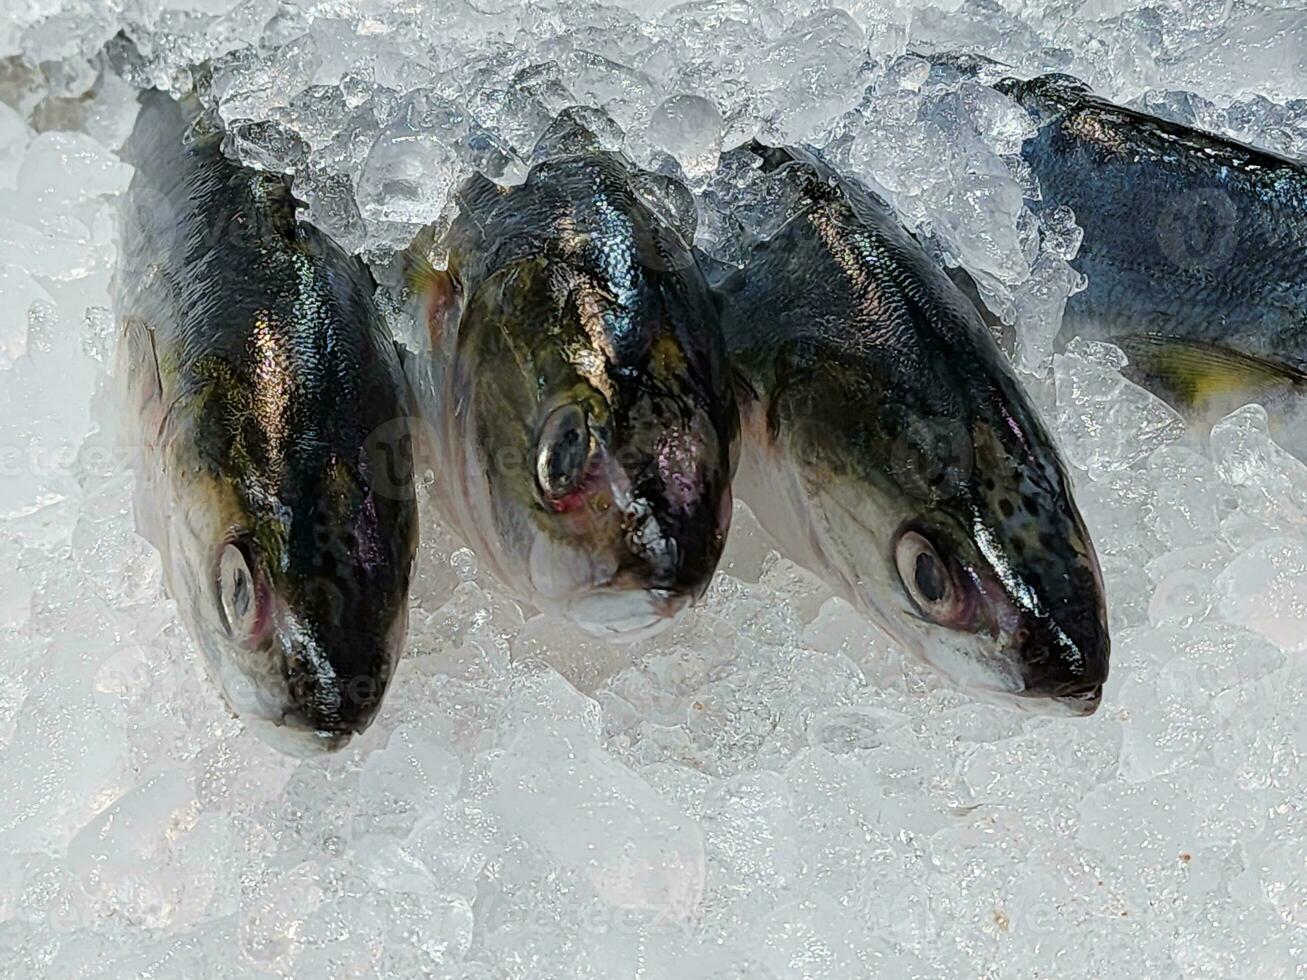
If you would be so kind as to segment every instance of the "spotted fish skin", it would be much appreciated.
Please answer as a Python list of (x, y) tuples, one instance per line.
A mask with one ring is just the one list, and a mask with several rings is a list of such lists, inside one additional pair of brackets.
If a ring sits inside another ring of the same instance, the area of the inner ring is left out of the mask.
[(1060, 344), (1075, 336), (1117, 343), (1132, 361), (1126, 373), (1185, 411), (1210, 419), (1251, 399), (1270, 404), (1307, 389), (1307, 166), (1295, 160), (1104, 101), (1068, 75), (1048, 75), (1025, 81), (1005, 79), (996, 86), (1029, 110), (1040, 128), (1023, 146), (1022, 156), (1039, 182), (1035, 210), (1070, 207), (1085, 235), (1072, 264), (1085, 278), (1087, 287), (1069, 297)]
[(183, 104), (155, 91), (145, 92), (125, 156), (137, 168), (124, 202), (114, 297), (121, 329), (118, 373), (126, 390), (136, 457), (138, 523), (163, 555), (166, 582), (212, 673), (235, 712), (280, 746), (298, 752), (339, 747), (373, 719), (400, 653), (407, 620), (407, 593), (417, 529), (411, 473), (403, 468), (405, 419), (410, 413), (398, 351), (373, 302), (373, 282), (364, 264), (298, 217), (287, 179), (237, 166), (220, 153), (220, 134), (192, 97)]
[(731, 361), (750, 389), (741, 399), (746, 437), (736, 490), (791, 557), (815, 571), (896, 640), (969, 688), (1029, 706), (1084, 714), (1096, 708), (1108, 670), (1109, 644), (1100, 571), (1058, 452), (977, 312), (875, 194), (838, 174), (807, 150), (770, 148), (756, 143), (744, 148), (777, 183), (775, 200), (792, 215), (771, 238), (756, 243), (742, 270), (716, 276), (725, 299), (723, 328)]
[(635, 639), (663, 628), (706, 590), (724, 545), (731, 512), (730, 478), (738, 418), (720, 334), (718, 309), (684, 237), (636, 192), (639, 173), (625, 158), (569, 141), (569, 152), (544, 155), (518, 187), (503, 187), (478, 175), (456, 194), (460, 212), (443, 239), (449, 267), (440, 273), (413, 257), (421, 309), (432, 333), (432, 379), (418, 383), (432, 423), (440, 470), (451, 474), (443, 510), (508, 586), (532, 604), (612, 639)]

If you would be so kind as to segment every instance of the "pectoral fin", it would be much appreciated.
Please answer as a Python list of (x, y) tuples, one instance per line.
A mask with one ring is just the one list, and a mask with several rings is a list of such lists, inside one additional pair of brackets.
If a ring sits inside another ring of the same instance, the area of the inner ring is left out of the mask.
[(129, 409), (136, 413), (136, 417), (148, 421), (144, 429), (153, 435), (155, 427), (148, 424), (150, 420), (157, 420), (163, 401), (162, 378), (159, 366), (153, 330), (141, 318), (130, 316), (123, 318), (117, 369), (123, 375), (124, 387), (130, 398)]
[(680, 181), (664, 175), (646, 171), (634, 171), (630, 177), (631, 187), (644, 204), (653, 211), (678, 233), (686, 244), (693, 244), (697, 230), (697, 217), (693, 195)]
[(692, 247), (692, 253), (706, 282), (716, 294), (731, 294), (741, 289), (745, 281), (745, 271), (738, 266), (719, 259), (697, 247)]
[(430, 336), (432, 347), (437, 347), (447, 326), (457, 319), (461, 308), (461, 295), (456, 281), (449, 271), (435, 268), (429, 258), (432, 241), (431, 229), (424, 229), (401, 257), (405, 283), (418, 305), (418, 310)]
[(123, 433), (127, 442), (124, 447), (132, 458), (135, 477), (133, 508), (138, 533), (162, 553), (166, 555), (166, 528), (163, 515), (166, 502), (161, 493), (162, 462), (157, 450), (165, 410), (162, 377), (157, 356), (154, 332), (144, 321), (136, 317), (125, 317), (123, 323), (117, 369), (121, 374), (121, 387), (126, 394), (127, 426)]
[(413, 443), (415, 473), (420, 478), (421, 473), (435, 467), (436, 447), (434, 432), (429, 421), (433, 414), (436, 401), (430, 354), (416, 355), (401, 343), (396, 342), (395, 346), (400, 364), (410, 431)]
[(1155, 334), (1112, 338), (1130, 360), (1124, 372), (1137, 383), (1151, 390), (1196, 421), (1213, 422), (1245, 404), (1255, 402), (1264, 406), (1272, 417), (1288, 409), (1292, 400), (1307, 392), (1307, 374), (1291, 365), (1211, 344), (1182, 340)]

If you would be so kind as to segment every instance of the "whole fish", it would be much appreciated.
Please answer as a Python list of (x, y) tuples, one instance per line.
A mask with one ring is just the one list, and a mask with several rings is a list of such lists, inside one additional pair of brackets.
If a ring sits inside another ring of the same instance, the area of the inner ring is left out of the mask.
[(220, 153), (220, 134), (191, 97), (184, 105), (154, 90), (145, 93), (124, 155), (137, 168), (125, 199), (114, 293), (121, 330), (118, 375), (125, 380), (137, 459), (137, 525), (162, 554), (166, 584), (233, 711), (277, 745), (295, 751), (336, 748), (371, 723), (400, 654), (407, 623), (407, 594), (418, 529), (411, 473), (401, 468), (408, 402), (399, 353), (373, 303), (373, 283), (365, 266), (316, 229), (298, 219), (287, 179), (237, 166)]
[(529, 602), (598, 634), (629, 640), (657, 631), (706, 589), (722, 551), (731, 516), (731, 457), (738, 421), (719, 330), (719, 311), (684, 238), (636, 189), (651, 177), (577, 134), (531, 168), (524, 184), (508, 188), (476, 175), (456, 194), (460, 211), (445, 238), (449, 268), (437, 272), (425, 259), (426, 246), (417, 243), (407, 259), (433, 341), (427, 379), (421, 382), (444, 484), (446, 515), (509, 586)]
[(741, 404), (744, 444), (736, 490), (792, 559), (815, 572), (893, 638), (966, 688), (1028, 708), (1087, 715), (1096, 709), (1108, 671), (1109, 643), (1101, 574), (1058, 452), (977, 311), (899, 223), (885, 201), (803, 149), (775, 149), (755, 143), (746, 148), (775, 187), (764, 198), (788, 216), (779, 229), (754, 246), (742, 269), (719, 280), (726, 299), (723, 327), (732, 363), (754, 390)]
[(1050, 74), (1030, 81), (1003, 80), (997, 87), (1029, 109), (1041, 126), (1021, 150), (1040, 185), (1037, 208), (1070, 207), (1084, 235), (1072, 265), (1086, 277), (1087, 287), (1069, 298), (1060, 341), (1076, 336), (1111, 341), (1128, 355), (1127, 375), (1193, 417), (1210, 422), (1249, 401), (1263, 402), (1278, 430), (1299, 451), (1307, 450), (1307, 431), (1284, 425), (1307, 386), (1307, 166), (1291, 159), (1106, 102), (1071, 77)]

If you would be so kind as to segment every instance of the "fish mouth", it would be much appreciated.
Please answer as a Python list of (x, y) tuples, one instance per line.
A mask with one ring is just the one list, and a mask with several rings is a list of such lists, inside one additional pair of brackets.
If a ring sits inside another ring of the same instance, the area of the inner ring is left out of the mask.
[(1023, 696), (1033, 704), (1042, 704), (1047, 713), (1078, 717), (1092, 716), (1101, 703), (1109, 666), (1109, 651), (1106, 631), (1097, 627), (1089, 617), (1078, 617), (1078, 628), (1068, 631), (1054, 624), (1041, 631), (1029, 631), (1030, 640), (1022, 650)]
[(1095, 713), (1102, 702), (1102, 685), (1098, 684), (1081, 692), (1059, 695), (1054, 695), (1026, 690), (1014, 692), (995, 689), (980, 689), (971, 691), (979, 698), (1015, 709), (1023, 713), (1054, 717), (1078, 718), (1087, 717)]
[(235, 705), (225, 689), (224, 695), (230, 709), (261, 741), (288, 756), (304, 758), (331, 753), (341, 749), (368, 727), (376, 713), (375, 709), (362, 712), (349, 719), (319, 716), (296, 705), (293, 699), (276, 696), (260, 690), (254, 699), (246, 699), (243, 705)]
[(1087, 683), (1077, 688), (1070, 685), (1054, 690), (1027, 687), (1020, 678), (1019, 660), (1006, 661), (1007, 667), (992, 663), (985, 664), (954, 652), (951, 657), (941, 650), (930, 652), (918, 649), (916, 657), (939, 674), (952, 686), (983, 701), (996, 704), (1025, 713), (1059, 717), (1087, 717), (1095, 713), (1102, 701), (1103, 686), (1101, 682)]
[(1053, 703), (1064, 709), (1056, 713), (1079, 717), (1088, 717), (1096, 712), (1102, 701), (1103, 689), (1102, 685), (1098, 684), (1084, 691), (1043, 699)]
[(620, 642), (633, 642), (658, 634), (672, 624), (692, 602), (693, 594), (662, 588), (606, 588), (575, 597), (561, 604), (557, 612), (591, 635)]
[[(379, 678), (373, 670), (336, 673), (324, 651), (314, 649), (311, 659), (301, 645), (291, 654), (281, 645), (256, 669), (238, 667), (231, 657), (205, 656), (206, 665), (229, 711), (262, 741), (287, 755), (301, 758), (338, 751), (368, 728), (378, 714), (393, 669), (388, 667)], [(397, 661), (402, 627), (392, 628), (387, 664)]]
[(267, 716), (245, 717), (244, 722), (264, 743), (286, 755), (297, 758), (307, 758), (333, 753), (345, 747), (353, 738), (356, 732), (352, 730), (340, 731), (328, 731), (316, 727), (298, 712), (288, 711), (279, 718)]

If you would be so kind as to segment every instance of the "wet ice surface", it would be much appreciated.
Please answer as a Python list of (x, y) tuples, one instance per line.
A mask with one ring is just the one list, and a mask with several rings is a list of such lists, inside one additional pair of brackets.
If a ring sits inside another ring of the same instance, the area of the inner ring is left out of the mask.
[[(3, 798), (0, 802), (0, 938), (8, 976), (355, 976), (682, 978), (925, 976), (1302, 978), (1307, 955), (1307, 467), (1275, 446), (1259, 408), (1244, 408), (1195, 441), (1166, 406), (1120, 379), (1115, 349), (1090, 343), (1050, 356), (1077, 236), (1066, 215), (1040, 226), (1023, 205), (1024, 176), (1011, 160), (1027, 124), (1002, 97), (906, 51), (975, 50), (1023, 68), (1079, 74), (1104, 94), (1300, 153), (1307, 124), (1303, 12), (1222, 4), (1098, 2), (1028, 20), (998, 4), (915, 10), (899, 4), (642, 4), (286, 5), (204, 0), (89, 8), (34, 3), (0, 29), (0, 46), (45, 66), (0, 71), (0, 447)], [(378, 723), (340, 756), (299, 762), (274, 754), (226, 714), (161, 589), (158, 557), (132, 532), (129, 479), (115, 457), (106, 375), (114, 334), (107, 294), (116, 196), (130, 177), (111, 152), (132, 122), (129, 85), (95, 81), (83, 60), (124, 23), (134, 26), (145, 57), (118, 65), (134, 83), (174, 84), (189, 62), (216, 57), (213, 91), (241, 160), (291, 171), (315, 221), (376, 258), (443, 213), (449, 188), (472, 167), (520, 180), (533, 144), (567, 105), (602, 106), (601, 138), (653, 169), (685, 178), (701, 197), (700, 242), (728, 255), (735, 235), (766, 225), (745, 173), (716, 172), (716, 153), (751, 136), (828, 144), (831, 159), (881, 189), (944, 257), (965, 263), (1018, 331), (1020, 364), (1064, 447), (1107, 577), (1116, 651), (1102, 710), (1089, 721), (1026, 717), (955, 694), (879, 639), (849, 608), (777, 556), (741, 510), (721, 572), (705, 602), (666, 636), (626, 649), (585, 638), (510, 602), (464, 547), (426, 525), (407, 656)]]

